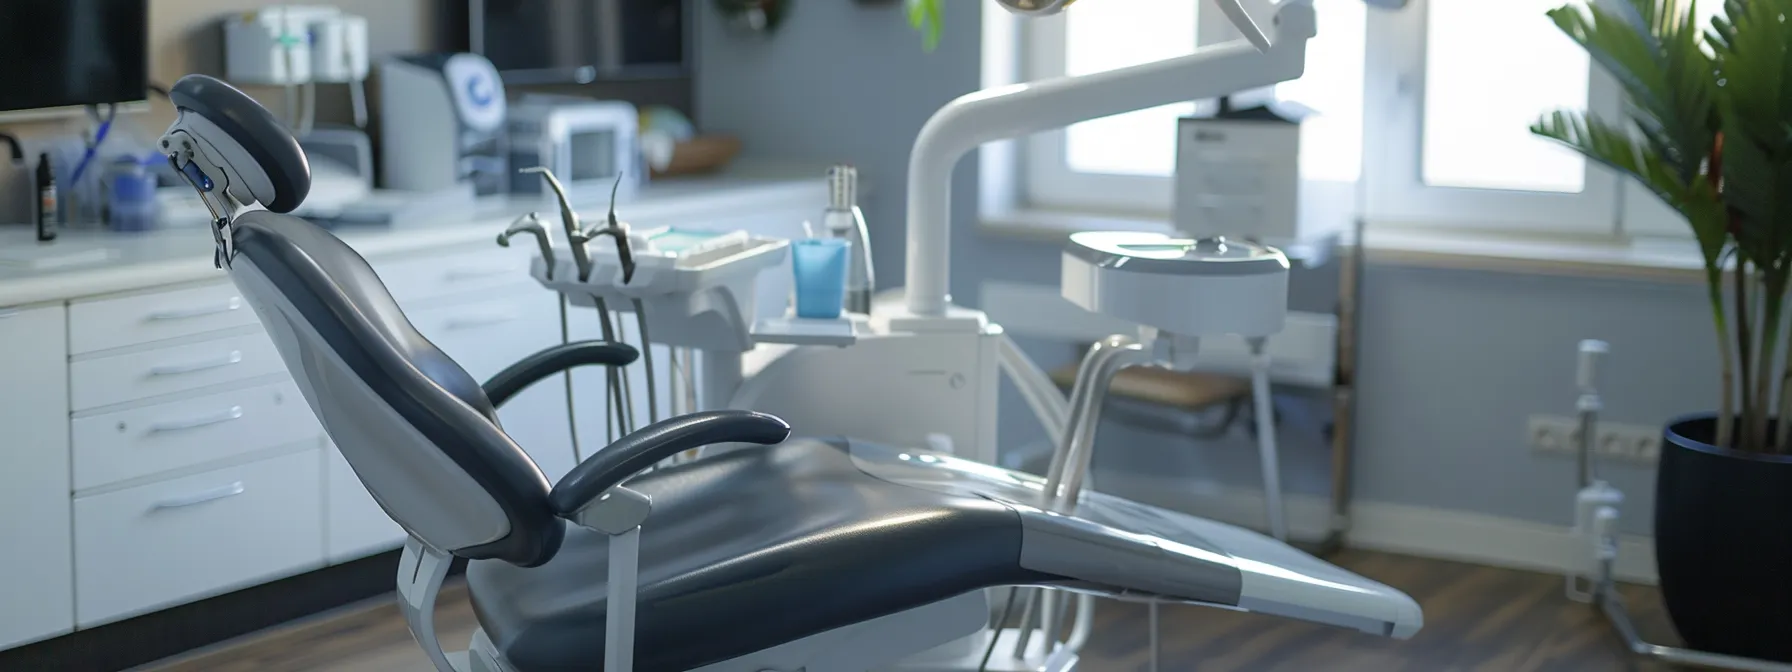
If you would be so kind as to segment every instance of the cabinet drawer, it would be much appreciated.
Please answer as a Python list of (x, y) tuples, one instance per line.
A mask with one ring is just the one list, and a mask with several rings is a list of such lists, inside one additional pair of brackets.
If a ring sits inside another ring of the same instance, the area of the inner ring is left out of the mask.
[(324, 448), (325, 457), (326, 555), (331, 564), (346, 562), (375, 553), (401, 547), (407, 534), (374, 500), (346, 460), (332, 444)]
[(75, 565), (78, 625), (86, 627), (321, 566), (323, 562), (320, 459), (315, 449), (261, 461), (74, 500)]
[(518, 245), (511, 248), (502, 248), (492, 245), (488, 248), (374, 262), (373, 267), (394, 298), (401, 303), (405, 303), (474, 291), (534, 282), (529, 274), (532, 245)]
[(69, 324), (70, 353), (77, 354), (255, 324), (258, 319), (232, 283), (221, 283), (212, 285), (147, 294), (76, 302), (70, 305)]
[(79, 411), (164, 394), (282, 372), (285, 366), (265, 332), (249, 334), (151, 350), (77, 361), (70, 364), (71, 410)]
[(235, 455), (321, 437), (321, 428), (295, 383), (289, 381), (77, 419), (72, 422), (74, 487), (77, 491)]

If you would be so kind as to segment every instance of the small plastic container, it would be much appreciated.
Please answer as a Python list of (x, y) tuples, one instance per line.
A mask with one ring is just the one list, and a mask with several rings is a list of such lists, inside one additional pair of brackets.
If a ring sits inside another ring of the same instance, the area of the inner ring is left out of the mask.
[(795, 281), (795, 311), (797, 317), (807, 319), (838, 319), (843, 309), (851, 248), (849, 240), (834, 238), (813, 238), (794, 241), (791, 246), (791, 258)]
[(112, 230), (126, 232), (136, 232), (152, 230), (158, 227), (160, 211), (156, 196), (157, 178), (148, 166), (149, 159), (140, 159), (133, 157), (121, 157), (111, 167), (106, 179), (107, 195), (107, 222)]

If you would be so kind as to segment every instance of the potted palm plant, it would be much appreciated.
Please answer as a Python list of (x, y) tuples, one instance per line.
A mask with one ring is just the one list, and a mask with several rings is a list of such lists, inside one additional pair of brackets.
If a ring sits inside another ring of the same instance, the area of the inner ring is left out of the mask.
[[(1781, 339), (1792, 262), (1792, 0), (1729, 0), (1708, 25), (1700, 25), (1693, 3), (1680, 0), (1615, 0), (1559, 7), (1548, 16), (1619, 82), (1630, 101), (1624, 120), (1599, 119), (1577, 111), (1557, 111), (1542, 118), (1530, 129), (1636, 180), (1686, 219), (1702, 255), (1712, 319), (1722, 363), (1717, 412), (1684, 416), (1666, 425), (1657, 481), (1654, 532), (1661, 589), (1673, 624), (1690, 647), (1724, 653), (1792, 662), (1792, 426), (1792, 380), (1792, 367)], [(1673, 362), (1663, 362), (1663, 372), (1675, 377)]]

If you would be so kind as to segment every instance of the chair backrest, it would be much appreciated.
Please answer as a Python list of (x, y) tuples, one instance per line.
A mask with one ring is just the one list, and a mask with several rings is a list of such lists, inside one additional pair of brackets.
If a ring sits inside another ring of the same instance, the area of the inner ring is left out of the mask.
[(501, 429), (492, 404), (472, 376), (415, 330), (365, 259), (332, 234), (297, 217), (256, 210), (239, 216), (234, 223), (235, 254), (229, 274), (261, 320), (327, 433), (380, 506), (413, 536), (434, 548), (472, 559), (499, 559), (527, 567), (544, 563), (559, 549), (564, 527), (548, 506), (549, 483), (537, 466)]

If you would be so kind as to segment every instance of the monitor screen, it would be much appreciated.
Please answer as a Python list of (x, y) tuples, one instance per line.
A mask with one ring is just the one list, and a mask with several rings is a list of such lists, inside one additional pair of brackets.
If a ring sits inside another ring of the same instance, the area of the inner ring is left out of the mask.
[(148, 0), (0, 0), (0, 111), (139, 101), (146, 98), (148, 72), (146, 42)]
[(686, 0), (472, 0), (471, 33), (473, 50), (487, 57), (505, 76), (506, 82), (537, 81), (573, 81), (681, 74), (686, 61)]

